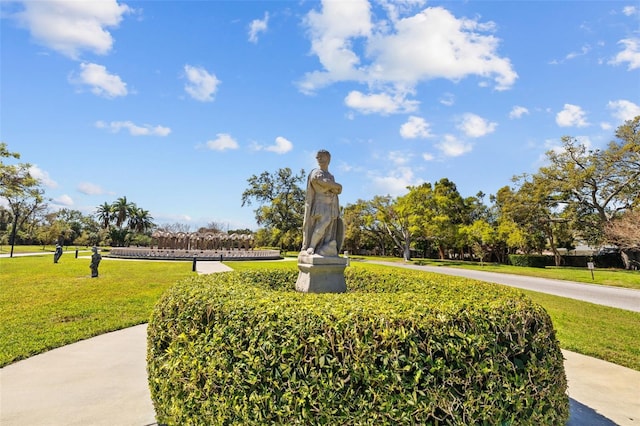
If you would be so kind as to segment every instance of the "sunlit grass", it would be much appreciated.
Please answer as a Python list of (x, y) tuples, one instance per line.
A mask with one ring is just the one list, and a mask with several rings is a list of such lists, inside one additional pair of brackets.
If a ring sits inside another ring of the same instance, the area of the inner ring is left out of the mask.
[(552, 319), (561, 348), (608, 361), (640, 371), (640, 347), (637, 342), (640, 334), (640, 313), (590, 303), (576, 300), (532, 291), (521, 290), (537, 303), (544, 307)]
[(51, 256), (33, 256), (0, 259), (0, 366), (60, 346), (110, 331), (147, 322), (153, 306), (164, 291), (178, 280), (193, 274), (190, 262), (135, 262), (104, 259), (100, 265), (98, 278), (90, 278), (89, 258), (76, 258), (65, 253), (58, 264), (54, 264)]

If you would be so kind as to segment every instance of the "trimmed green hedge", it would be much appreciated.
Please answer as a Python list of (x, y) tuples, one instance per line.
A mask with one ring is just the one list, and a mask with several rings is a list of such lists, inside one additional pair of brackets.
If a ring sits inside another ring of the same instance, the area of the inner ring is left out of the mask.
[(510, 264), (515, 266), (530, 267), (545, 268), (549, 262), (553, 262), (553, 258), (547, 256), (541, 255), (518, 255), (510, 254), (508, 257)]
[(565, 424), (569, 413), (563, 359), (547, 312), (515, 290), (492, 284), (413, 271), (369, 272), (348, 267), (346, 279), (349, 292), (342, 294), (304, 294), (293, 291), (297, 272), (285, 271), (233, 272), (196, 277), (178, 284), (164, 295), (155, 308), (148, 329), (148, 361), (149, 382), (158, 422), (171, 425), (230, 424), (303, 424), (376, 425), (385, 424), (520, 425)]

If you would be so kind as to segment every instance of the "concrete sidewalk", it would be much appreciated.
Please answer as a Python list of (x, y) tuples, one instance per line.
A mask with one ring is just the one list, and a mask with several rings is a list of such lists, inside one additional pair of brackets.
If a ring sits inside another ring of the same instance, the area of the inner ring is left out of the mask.
[[(137, 326), (99, 336), (46, 352), (0, 369), (0, 426), (89, 425), (147, 426), (156, 424), (154, 411), (147, 382), (146, 363), (146, 324)], [(571, 418), (567, 426), (640, 426), (640, 372), (579, 354), (563, 351), (571, 401)], [(217, 261), (197, 262), (198, 273), (211, 273), (229, 270), (227, 266)]]

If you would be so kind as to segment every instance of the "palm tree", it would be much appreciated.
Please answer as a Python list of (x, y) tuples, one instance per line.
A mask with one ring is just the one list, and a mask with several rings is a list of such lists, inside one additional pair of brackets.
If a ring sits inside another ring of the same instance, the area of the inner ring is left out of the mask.
[(104, 204), (98, 206), (96, 210), (96, 214), (98, 219), (101, 223), (103, 229), (107, 229), (112, 221), (113, 217), (112, 213), (113, 213), (112, 205), (111, 205), (106, 202), (102, 203)]
[(118, 228), (121, 228), (123, 223), (125, 223), (130, 216), (130, 213), (134, 204), (128, 202), (125, 195), (117, 199), (111, 206), (112, 212), (115, 216), (115, 223)]
[(143, 233), (149, 230), (154, 226), (153, 219), (148, 210), (146, 210), (139, 208), (134, 204), (131, 209), (128, 225), (131, 230), (138, 232)]

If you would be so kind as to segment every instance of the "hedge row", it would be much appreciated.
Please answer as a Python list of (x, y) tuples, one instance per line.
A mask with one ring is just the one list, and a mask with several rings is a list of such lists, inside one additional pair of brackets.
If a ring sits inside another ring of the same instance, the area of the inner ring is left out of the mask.
[[(624, 268), (624, 264), (621, 257), (620, 253), (607, 253), (590, 256), (577, 255), (562, 256), (562, 265), (573, 267), (587, 267), (588, 262), (594, 262), (596, 268)], [(555, 266), (555, 261), (554, 256), (548, 255), (517, 255), (513, 254), (508, 256), (509, 264), (516, 266), (525, 266), (543, 268), (547, 266)]]
[(554, 263), (553, 257), (541, 255), (520, 255), (510, 254), (508, 257), (510, 265), (525, 267), (531, 267), (544, 268), (548, 265), (553, 265)]
[(562, 356), (547, 312), (515, 290), (481, 282), (408, 271), (377, 273), (349, 268), (346, 278), (349, 292), (342, 294), (304, 294), (293, 291), (296, 271), (234, 272), (197, 277), (181, 283), (166, 293), (156, 306), (148, 328), (148, 367), (150, 388), (159, 423), (175, 425), (204, 424), (452, 424), (456, 425), (485, 424), (517, 425), (564, 424), (569, 416)]

